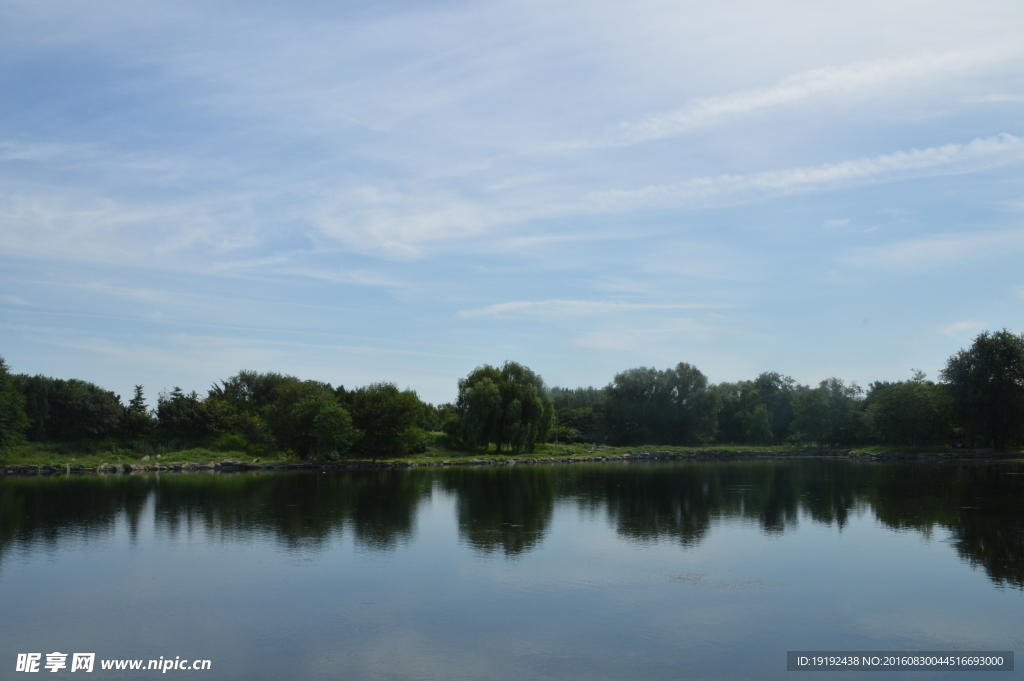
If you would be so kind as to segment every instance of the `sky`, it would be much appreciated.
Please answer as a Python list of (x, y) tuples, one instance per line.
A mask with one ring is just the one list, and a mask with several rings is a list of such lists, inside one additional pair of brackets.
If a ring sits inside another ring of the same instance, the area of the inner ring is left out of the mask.
[(715, 384), (777, 371), (809, 385), (834, 375), (860, 384), (908, 378), (916, 367), (935, 379), (948, 358), (984, 329), (1024, 331), (1024, 6), (1004, 0), (827, 3), (791, 0), (698, 2), (567, 0), (369, 2), (0, 0), (0, 353), (14, 372), (90, 380), (127, 397), (141, 383), (150, 399), (176, 386), (199, 392), (242, 369), (283, 372), (351, 387), (389, 380), (435, 403), (454, 400), (458, 379), (479, 365), (518, 360), (558, 387), (604, 386), (625, 368), (693, 363)]

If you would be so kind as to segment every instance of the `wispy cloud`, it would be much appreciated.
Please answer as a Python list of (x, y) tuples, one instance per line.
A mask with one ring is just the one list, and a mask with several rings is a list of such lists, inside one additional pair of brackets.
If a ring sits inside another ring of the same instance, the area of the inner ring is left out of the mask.
[[(809, 372), (810, 343), (837, 300), (902, 319), (905, 300), (879, 300), (839, 271), (845, 266), (869, 268), (880, 286), (901, 286), (904, 268), (998, 259), (958, 300), (935, 287), (904, 287), (936, 345), (948, 342), (936, 329), (981, 315), (997, 327), (1014, 323), (978, 309), (979, 296), (1013, 296), (1022, 282), (1011, 266), (1024, 255), (1020, 195), (1024, 4), (998, 0), (933, 5), (924, 0), (809, 5), (804, 1), (687, 3), (644, 0), (627, 12), (611, 0), (402, 3), (168, 2), (0, 2), (0, 57), (6, 74), (4, 131), (0, 137), (0, 298), (10, 319), (52, 320), (72, 343), (110, 332), (125, 342), (72, 351), (47, 346), (48, 333), (17, 330), (4, 334), (5, 356), (34, 357), (39, 369), (65, 355), (82, 365), (144, 376), (223, 374), (248, 365), (366, 380), (429, 376), (441, 386), (431, 399), (450, 399), (456, 378), (498, 348), (547, 372), (553, 365), (648, 362), (706, 342), (706, 357), (752, 357), (758, 331), (785, 341), (764, 351), (765, 361)], [(851, 332), (829, 340), (828, 350), (847, 364), (899, 365)], [(260, 340), (317, 335), (310, 345), (271, 345)], [(238, 341), (171, 337), (200, 328)], [(429, 346), (445, 361), (387, 352), (389, 346), (413, 353)], [(841, 189), (871, 184), (872, 204)], [(986, 182), (959, 182), (951, 175), (983, 170)], [(797, 193), (801, 199), (744, 204)], [(713, 314), (719, 301), (730, 303), (728, 316)], [(353, 346), (324, 347), (346, 337)], [(890, 227), (865, 238), (875, 223)]]
[[(619, 189), (591, 192), (575, 200), (566, 194), (524, 195), (468, 198), (447, 190), (397, 190), (368, 186), (338, 193), (314, 207), (310, 218), (326, 237), (357, 251), (399, 259), (421, 258), (428, 248), (453, 243), (464, 245), (472, 239), (498, 240), (504, 247), (535, 238), (498, 233), (502, 230), (533, 221), (666, 208), (691, 208), (748, 202), (779, 195), (828, 190), (870, 182), (891, 182), (927, 175), (975, 172), (1024, 158), (1024, 139), (1005, 133), (992, 137), (839, 162), (754, 173), (691, 178), (677, 182), (625, 190)], [(621, 233), (561, 234), (557, 231), (544, 234), (539, 240), (588, 240), (621, 238)]]
[(719, 123), (732, 117), (781, 107), (820, 98), (909, 84), (916, 86), (923, 81), (1017, 59), (1024, 52), (1018, 44), (1001, 47), (939, 53), (927, 53), (907, 58), (875, 60), (837, 67), (820, 68), (793, 75), (771, 86), (734, 92), (723, 96), (694, 98), (685, 106), (673, 112), (651, 116), (640, 121), (621, 123), (615, 137), (606, 140), (606, 144), (628, 144), (668, 137)]
[(384, 254), (392, 257), (407, 258), (420, 256), (424, 245), (442, 240), (463, 239), (480, 233), (488, 226), (508, 220), (508, 216), (496, 213), (480, 202), (467, 200), (443, 191), (436, 194), (404, 192), (367, 186), (339, 193), (316, 207), (311, 216), (313, 223), (327, 236), (360, 251)]
[(1007, 256), (1024, 250), (1024, 229), (1014, 229), (974, 233), (960, 233), (940, 234), (906, 240), (880, 246), (854, 249), (839, 260), (853, 266), (879, 268), (899, 271), (929, 267), (974, 259), (984, 256)]
[[(216, 213), (216, 206), (204, 202), (152, 203), (137, 201), (120, 201), (107, 198), (86, 198), (23, 193), (13, 195), (0, 194), (0, 221), (5, 235), (0, 242), (0, 254), (134, 265), (165, 266), (167, 262), (194, 247), (208, 254), (238, 248), (252, 242), (244, 229), (235, 230), (231, 221)], [(225, 198), (215, 202), (221, 206), (232, 202)]]
[(969, 101), (973, 103), (1024, 103), (1024, 94), (1000, 94), (998, 95), (990, 95), (970, 100)]
[(726, 306), (700, 303), (667, 304), (655, 303), (634, 303), (607, 301), (569, 300), (545, 300), (543, 301), (514, 301), (497, 304), (473, 310), (464, 310), (457, 313), (461, 317), (508, 317), (518, 315), (558, 319), (568, 317), (590, 317), (649, 310), (718, 309)]
[(722, 332), (722, 328), (697, 321), (690, 318), (677, 317), (657, 320), (652, 323), (608, 327), (588, 331), (572, 339), (572, 345), (582, 348), (621, 352), (634, 352), (652, 347), (665, 347), (666, 343), (676, 346), (682, 341), (694, 342), (705, 341)]
[(903, 179), (924, 172), (969, 172), (1024, 158), (1024, 141), (1013, 135), (1004, 133), (993, 137), (975, 139), (966, 144), (951, 144), (826, 164), (750, 174), (692, 178), (671, 184), (655, 185), (633, 190), (613, 190), (589, 194), (583, 201), (595, 211), (618, 211), (646, 207), (661, 207), (710, 205), (728, 200), (751, 200), (768, 196), (839, 187), (861, 182)]
[(98, 282), (90, 282), (80, 287), (88, 291), (137, 301), (154, 304), (174, 303), (177, 296), (166, 291), (161, 291), (143, 287), (125, 287), (113, 286)]
[(0, 141), (0, 162), (7, 163), (14, 161), (38, 162), (60, 160), (65, 162), (71, 159), (81, 160), (82, 157), (95, 152), (95, 145), (73, 144), (65, 144), (49, 142), (29, 142), (8, 139)]
[(939, 330), (939, 333), (952, 337), (961, 335), (965, 332), (985, 328), (986, 324), (982, 322), (957, 322), (944, 327)]

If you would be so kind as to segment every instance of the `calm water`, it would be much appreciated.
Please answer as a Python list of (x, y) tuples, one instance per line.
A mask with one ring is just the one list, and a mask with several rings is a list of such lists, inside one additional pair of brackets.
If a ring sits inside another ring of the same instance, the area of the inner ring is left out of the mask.
[[(1024, 464), (873, 464), (810, 460), (781, 462), (618, 464), (301, 473), (5, 479), (0, 487), (0, 679), (13, 679), (17, 652), (95, 652), (98, 658), (207, 658), (213, 662), (208, 672), (169, 671), (161, 678), (246, 679), (509, 679), (789, 679), (786, 650), (1024, 650)], [(1016, 672), (874, 673), (870, 678), (1020, 678), (1023, 659)], [(94, 678), (155, 678), (156, 672), (97, 671)], [(864, 678), (860, 673), (825, 673), (827, 679)], [(77, 678), (68, 672), (44, 673), (46, 678)]]

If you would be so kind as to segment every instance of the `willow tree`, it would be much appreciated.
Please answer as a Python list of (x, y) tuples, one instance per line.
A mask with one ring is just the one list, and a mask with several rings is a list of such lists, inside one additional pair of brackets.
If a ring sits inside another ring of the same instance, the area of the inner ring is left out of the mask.
[(629, 369), (616, 375), (612, 383), (606, 388), (608, 421), (613, 441), (617, 444), (671, 444), (675, 445), (698, 444), (713, 437), (717, 429), (717, 418), (720, 402), (718, 394), (709, 389), (707, 378), (694, 366), (681, 362), (677, 366), (663, 371), (650, 367)]
[(541, 377), (524, 365), (508, 361), (500, 369), (488, 365), (480, 366), (459, 382), (459, 391), (456, 407), (457, 414), (449, 430), (471, 448), (486, 447), (493, 443), (500, 452), (506, 445), (513, 453), (534, 451), (537, 443), (546, 441), (553, 418), (553, 405)]

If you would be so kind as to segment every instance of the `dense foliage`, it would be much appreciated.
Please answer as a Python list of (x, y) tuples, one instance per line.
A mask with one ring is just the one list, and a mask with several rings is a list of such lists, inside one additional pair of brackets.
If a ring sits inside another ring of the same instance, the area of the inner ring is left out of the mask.
[(958, 417), (968, 440), (1003, 450), (1009, 442), (1018, 442), (1024, 430), (1024, 334), (1014, 334), (1005, 329), (994, 333), (984, 332), (977, 337), (971, 348), (959, 352), (950, 358), (942, 375), (952, 395)]
[(792, 378), (768, 371), (749, 381), (709, 385), (697, 369), (685, 363), (664, 371), (644, 367), (621, 372), (606, 388), (552, 388), (556, 425), (552, 436), (562, 443), (583, 442), (618, 444), (680, 444), (811, 445), (826, 447), (871, 444), (919, 447), (991, 447), (999, 450), (1024, 444), (1024, 335), (1003, 331), (978, 335), (971, 347), (951, 357), (937, 384), (917, 370), (907, 381), (871, 383), (867, 392), (834, 376), (813, 387), (797, 384)]
[(24, 439), (24, 434), (29, 425), (29, 421), (24, 409), (24, 395), (17, 390), (11, 379), (6, 362), (0, 356), (0, 453), (12, 445), (20, 443)]
[(663, 371), (644, 367), (625, 371), (616, 375), (611, 385), (606, 388), (607, 396), (606, 416), (610, 433), (615, 444), (663, 443), (681, 445), (693, 445), (710, 441), (717, 429), (718, 400), (714, 391), (710, 390), (706, 377), (695, 367), (685, 363), (680, 363), (674, 368)]
[(515, 362), (506, 362), (500, 369), (487, 365), (477, 368), (466, 378), (460, 380), (456, 407), (445, 423), (445, 431), (451, 440), (472, 447), (485, 447), (493, 443), (499, 452), (505, 445), (514, 452), (533, 452), (537, 444), (546, 442), (553, 416), (553, 405), (541, 377), (529, 369)]
[(110, 445), (151, 452), (194, 446), (206, 446), (227, 451), (243, 450), (255, 455), (277, 451), (290, 451), (300, 458), (336, 458), (350, 452), (376, 457), (402, 455), (426, 450), (427, 433), (421, 426), (439, 428), (441, 410), (420, 401), (415, 392), (382, 382), (352, 391), (273, 372), (262, 373), (246, 370), (212, 386), (205, 396), (177, 388), (159, 395), (154, 409), (148, 407), (142, 386), (135, 386), (134, 396), (123, 406), (118, 395), (87, 382), (26, 375), (11, 376), (0, 357), (0, 450), (25, 439), (84, 447)]
[(426, 451), (426, 432), (418, 427), (425, 409), (415, 392), (409, 390), (401, 391), (392, 383), (375, 383), (350, 393), (347, 401), (352, 414), (352, 419), (359, 433), (355, 448), (358, 452), (375, 458), (380, 455), (398, 455)]
[(25, 399), (25, 410), (30, 422), (27, 435), (34, 441), (79, 439), (102, 437), (117, 434), (123, 409), (119, 396), (92, 383), (75, 379), (55, 379), (39, 375), (35, 376), (19, 375), (13, 377), (14, 385)]
[(906, 381), (872, 383), (867, 391), (833, 376), (812, 387), (775, 372), (766, 372), (749, 381), (712, 385), (698, 368), (684, 362), (665, 370), (641, 366), (621, 372), (606, 387), (548, 388), (538, 374), (517, 362), (481, 366), (459, 381), (456, 403), (435, 406), (421, 402), (415, 392), (380, 382), (352, 390), (273, 372), (243, 371), (211, 387), (205, 396), (177, 388), (159, 395), (154, 409), (148, 406), (141, 385), (126, 406), (116, 394), (83, 380), (11, 374), (0, 357), (0, 451), (23, 441), (123, 446), (139, 451), (199, 445), (254, 454), (289, 451), (301, 458), (336, 458), (350, 453), (375, 458), (425, 452), (431, 431), (443, 431), (449, 447), (530, 453), (545, 442), (671, 445), (741, 444), (834, 447), (869, 444), (921, 447), (991, 447), (999, 450), (1024, 445), (1024, 335), (1004, 331), (981, 333), (970, 347), (951, 356), (937, 383), (918, 370)]
[(282, 382), (276, 391), (274, 400), (265, 409), (266, 418), (276, 442), (283, 447), (291, 449), (303, 460), (313, 455), (320, 459), (325, 455), (332, 458), (347, 450), (354, 438), (352, 418), (340, 403), (329, 385), (313, 381), (296, 381)]

